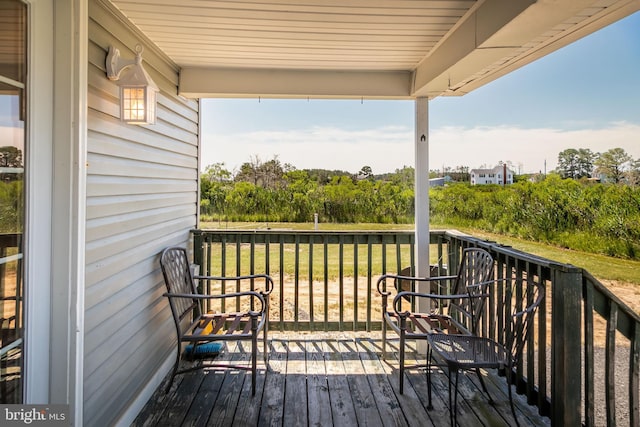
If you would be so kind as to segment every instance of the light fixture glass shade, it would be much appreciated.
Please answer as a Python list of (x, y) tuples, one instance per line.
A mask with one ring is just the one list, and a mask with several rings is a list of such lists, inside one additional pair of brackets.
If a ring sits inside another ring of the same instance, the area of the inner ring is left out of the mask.
[(119, 81), (120, 89), (121, 115), (121, 120), (133, 124), (155, 124), (156, 118), (156, 95), (158, 88), (142, 66), (141, 62), (137, 62), (124, 71)]
[(154, 124), (156, 120), (156, 90), (148, 86), (120, 86), (121, 112), (121, 120), (131, 124)]
[(132, 124), (155, 124), (156, 118), (156, 97), (159, 90), (155, 83), (142, 66), (142, 47), (136, 46), (136, 58), (132, 61), (128, 61), (120, 67), (119, 64), (119, 51), (111, 46), (107, 60), (107, 75), (109, 79), (117, 81), (120, 88), (120, 116), (122, 121)]

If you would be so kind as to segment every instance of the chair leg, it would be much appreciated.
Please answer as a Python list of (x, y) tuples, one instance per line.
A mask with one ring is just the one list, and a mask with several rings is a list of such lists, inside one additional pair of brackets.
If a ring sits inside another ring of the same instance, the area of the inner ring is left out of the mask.
[(452, 409), (451, 408), (453, 415), (452, 422), (452, 426), (456, 426), (457, 424), (457, 409), (458, 391), (458, 387), (459, 371), (457, 368), (455, 371), (455, 381), (454, 396), (454, 401)]
[(448, 399), (449, 403), (450, 421), (450, 425), (453, 427), (455, 424), (454, 419), (455, 409), (453, 405), (452, 386), (452, 381), (451, 374), (452, 376), (451, 367), (448, 367)]
[(382, 320), (382, 356), (383, 360), (386, 360), (386, 331), (386, 322), (384, 310), (383, 309)]
[(512, 413), (517, 426), (517, 427), (521, 427), (520, 426), (516, 413), (515, 406), (513, 400), (511, 385), (511, 381), (512, 369), (510, 366), (507, 373), (506, 372), (509, 398)]
[(265, 321), (263, 341), (263, 359), (265, 363), (265, 365), (268, 361), (268, 316), (266, 321)]
[(172, 385), (181, 360), (181, 345), (179, 341), (178, 343), (176, 359), (172, 372), (170, 381), (165, 389), (165, 394), (168, 393)]
[(252, 320), (252, 350), (251, 361), (252, 365), (251, 369), (252, 389), (252, 396), (255, 396), (256, 387), (257, 357), (257, 327), (256, 323), (257, 321), (254, 317)]
[(264, 353), (263, 356), (265, 363), (268, 361), (268, 339), (269, 317), (269, 313), (270, 307), (268, 297), (267, 295), (265, 302), (266, 306), (265, 307), (266, 312), (265, 313), (266, 319), (264, 327), (264, 340), (263, 349)]
[(426, 376), (427, 374), (428, 396), (428, 403), (427, 410), (433, 410), (432, 399), (432, 377), (431, 379), (432, 371), (431, 373), (432, 365), (432, 349), (429, 347), (427, 350), (427, 369)]
[(495, 403), (491, 396), (480, 372), (480, 368), (476, 368), (475, 370), (481, 384), (483, 390), (486, 394), (488, 396), (488, 400), (489, 404), (494, 405)]
[(404, 366), (405, 362), (405, 330), (401, 328), (400, 335), (400, 347), (399, 352), (400, 350), (399, 359), (399, 391), (401, 395), (403, 394), (404, 380), (404, 370), (405, 370)]

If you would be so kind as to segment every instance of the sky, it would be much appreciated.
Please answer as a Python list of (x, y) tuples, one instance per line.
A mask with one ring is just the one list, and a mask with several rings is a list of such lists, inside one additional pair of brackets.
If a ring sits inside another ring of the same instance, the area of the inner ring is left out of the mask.
[[(517, 70), (462, 97), (439, 97), (429, 102), (429, 169), (463, 166), (471, 168), (493, 167), (501, 161), (513, 163), (516, 173), (552, 171), (557, 165), (558, 154), (568, 148), (587, 148), (600, 153), (619, 146), (635, 159), (640, 159), (640, 11), (599, 31)], [(277, 158), (282, 164), (289, 163), (297, 169), (321, 168), (356, 173), (364, 166), (370, 166), (374, 174), (392, 172), (405, 166), (414, 166), (415, 101), (230, 99), (204, 99), (202, 106), (202, 170), (209, 164), (222, 162), (232, 172), (253, 157), (265, 161)]]

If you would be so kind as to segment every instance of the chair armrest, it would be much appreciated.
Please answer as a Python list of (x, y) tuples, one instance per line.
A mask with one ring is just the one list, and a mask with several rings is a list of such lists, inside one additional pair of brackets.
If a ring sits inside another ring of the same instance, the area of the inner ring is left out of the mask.
[(268, 295), (272, 292), (274, 288), (274, 284), (273, 280), (270, 275), (264, 274), (252, 274), (254, 275), (232, 276), (205, 276), (197, 275), (193, 277), (196, 280), (204, 280), (227, 281), (232, 281), (252, 279), (266, 279), (266, 283), (267, 283), (265, 291), (260, 292), (264, 295)]
[(409, 276), (405, 276), (393, 274), (384, 274), (378, 279), (376, 287), (377, 287), (378, 293), (382, 295), (388, 296), (392, 293), (386, 290), (382, 290), (382, 284), (386, 282), (387, 279), (398, 280), (404, 280), (425, 282), (431, 280), (428, 278), (415, 277)]
[(227, 293), (218, 295), (188, 294), (164, 293), (163, 296), (170, 298), (186, 298), (198, 300), (205, 300), (222, 299), (239, 297), (246, 296), (256, 298), (260, 301), (261, 307), (260, 312), (265, 312), (265, 301), (263, 296), (259, 292), (253, 291), (246, 291), (242, 292)]
[(393, 303), (394, 310), (398, 315), (405, 314), (405, 315), (410, 312), (406, 310), (401, 310), (401, 302), (403, 298), (408, 299), (406, 298), (414, 297), (418, 299), (432, 299), (443, 300), (466, 299), (471, 297), (468, 293), (463, 294), (443, 295), (439, 294), (423, 293), (407, 291), (402, 291), (397, 294), (394, 298)]
[(381, 286), (387, 279), (400, 280), (404, 280), (416, 282), (423, 282), (428, 283), (428, 282), (448, 280), (454, 279), (458, 276), (447, 276), (427, 277), (423, 277), (407, 276), (392, 274), (385, 274), (380, 277), (377, 282), (377, 289), (379, 294), (388, 296), (392, 293), (386, 290), (384, 292), (381, 288)]

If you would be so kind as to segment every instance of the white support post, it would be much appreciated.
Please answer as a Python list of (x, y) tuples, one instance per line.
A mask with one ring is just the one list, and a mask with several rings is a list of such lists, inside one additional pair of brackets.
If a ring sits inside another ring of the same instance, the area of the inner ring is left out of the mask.
[[(430, 241), (429, 218), (429, 182), (428, 107), (428, 98), (416, 98), (415, 139), (415, 243), (416, 277), (428, 277), (430, 272), (429, 263), (429, 247)], [(430, 301), (421, 299), (417, 303), (417, 311), (428, 312), (430, 307)], [(418, 339), (417, 346), (418, 351), (422, 353), (426, 352), (426, 342)], [(424, 282), (418, 286), (418, 292), (429, 292), (430, 286)]]
[(54, 70), (54, 121), (53, 126), (54, 152), (52, 225), (53, 259), (52, 263), (51, 342), (50, 404), (70, 404), (71, 426), (83, 426), (84, 378), (84, 322), (86, 193), (87, 118), (88, 10), (89, 0), (56, 0), (54, 7), (54, 46), (56, 54)]
[[(416, 275), (422, 277), (428, 277), (429, 273), (429, 245), (430, 241), (429, 218), (429, 148), (428, 141), (429, 137), (428, 128), (428, 99), (422, 97), (416, 99), (415, 140), (415, 227)], [(428, 292), (428, 288), (425, 284), (426, 289), (421, 289), (422, 292)]]

